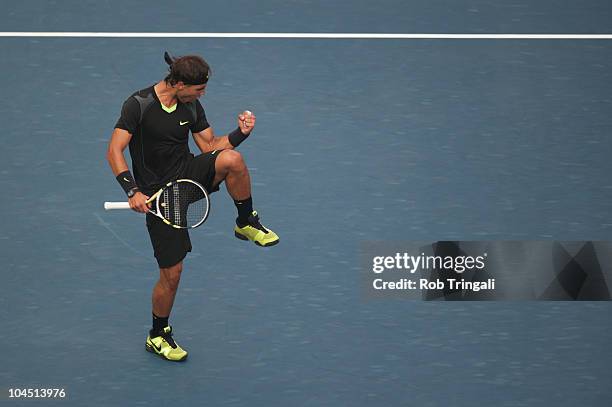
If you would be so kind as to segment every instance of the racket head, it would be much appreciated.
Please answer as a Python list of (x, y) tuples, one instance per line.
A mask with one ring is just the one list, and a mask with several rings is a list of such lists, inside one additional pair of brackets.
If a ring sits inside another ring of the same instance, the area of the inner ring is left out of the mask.
[(156, 194), (155, 205), (156, 216), (160, 217), (166, 224), (178, 229), (190, 229), (195, 228), (201, 225), (207, 220), (210, 210), (210, 198), (205, 188), (197, 182), (189, 179), (179, 179), (168, 183)]

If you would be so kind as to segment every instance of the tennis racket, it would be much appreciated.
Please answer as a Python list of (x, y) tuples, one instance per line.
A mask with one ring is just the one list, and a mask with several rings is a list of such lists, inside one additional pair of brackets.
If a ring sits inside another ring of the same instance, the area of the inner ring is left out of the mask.
[[(210, 199), (204, 187), (200, 184), (192, 180), (186, 179), (180, 179), (168, 183), (147, 200), (147, 204), (152, 208), (148, 212), (158, 217), (170, 226), (179, 229), (185, 229), (196, 228), (205, 222), (209, 214), (210, 206)], [(104, 202), (104, 210), (125, 209), (130, 209), (129, 202)]]

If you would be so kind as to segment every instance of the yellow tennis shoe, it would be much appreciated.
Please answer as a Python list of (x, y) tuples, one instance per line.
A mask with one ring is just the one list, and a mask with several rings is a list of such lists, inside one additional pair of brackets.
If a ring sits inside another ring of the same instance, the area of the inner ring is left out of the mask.
[(245, 240), (250, 240), (259, 246), (266, 247), (276, 245), (280, 240), (276, 233), (265, 227), (260, 223), (258, 214), (254, 210), (249, 217), (246, 225), (242, 226), (236, 225), (234, 229), (235, 235), (238, 239)]
[(167, 360), (174, 361), (184, 361), (187, 357), (188, 353), (175, 342), (172, 336), (172, 327), (166, 326), (160, 336), (151, 337), (151, 331), (149, 334), (146, 341), (146, 350), (159, 356)]

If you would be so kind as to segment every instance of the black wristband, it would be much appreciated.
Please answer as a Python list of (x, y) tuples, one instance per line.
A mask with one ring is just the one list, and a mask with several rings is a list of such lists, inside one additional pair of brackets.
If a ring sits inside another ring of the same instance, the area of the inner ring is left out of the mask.
[(127, 170), (119, 174), (118, 174), (116, 178), (119, 183), (125, 192), (128, 196), (138, 190), (138, 187), (130, 171)]
[(249, 135), (250, 133), (246, 135), (244, 135), (240, 129), (241, 128), (237, 128), (228, 135), (228, 140), (230, 144), (234, 147), (236, 147), (242, 143)]

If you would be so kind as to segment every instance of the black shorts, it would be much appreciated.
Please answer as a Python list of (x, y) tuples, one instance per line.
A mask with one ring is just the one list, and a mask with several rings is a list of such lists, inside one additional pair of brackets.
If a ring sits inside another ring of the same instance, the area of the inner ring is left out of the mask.
[[(146, 219), (146, 223), (156, 259), (160, 268), (167, 268), (175, 265), (184, 259), (187, 253), (192, 250), (191, 243), (187, 229), (176, 229), (167, 225), (159, 218), (151, 214), (147, 214)], [(219, 190), (219, 185), (213, 185), (215, 174), (215, 161), (221, 150), (214, 150), (216, 151), (201, 154), (189, 160), (180, 178), (187, 178), (201, 183), (210, 194)]]

